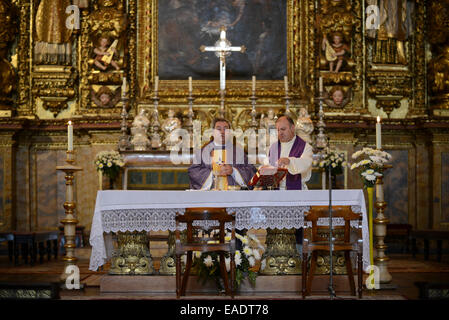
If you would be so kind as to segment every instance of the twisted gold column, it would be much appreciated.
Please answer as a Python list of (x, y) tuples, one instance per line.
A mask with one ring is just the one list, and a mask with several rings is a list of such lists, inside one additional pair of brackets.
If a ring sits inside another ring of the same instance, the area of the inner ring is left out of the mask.
[(74, 158), (74, 151), (67, 151), (67, 158), (66, 160), (67, 164), (63, 166), (57, 166), (56, 169), (65, 172), (66, 188), (66, 199), (64, 206), (66, 217), (60, 221), (64, 225), (65, 249), (65, 254), (63, 258), (65, 262), (64, 270), (60, 278), (64, 283), (71, 272), (66, 272), (68, 267), (73, 265), (76, 266), (77, 259), (75, 256), (75, 250), (76, 246), (75, 242), (76, 230), (76, 225), (78, 222), (75, 215), (76, 204), (73, 198), (73, 189), (74, 173), (83, 169), (73, 165), (75, 161)]

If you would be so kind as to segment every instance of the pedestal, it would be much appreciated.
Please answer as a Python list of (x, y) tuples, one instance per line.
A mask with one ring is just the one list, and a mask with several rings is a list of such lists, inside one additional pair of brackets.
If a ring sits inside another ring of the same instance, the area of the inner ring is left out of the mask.
[(264, 268), (260, 270), (260, 274), (267, 275), (286, 275), (301, 274), (301, 261), (299, 253), (296, 247), (295, 229), (267, 229), (266, 246), (267, 247), (262, 257), (262, 261), (265, 260), (265, 264)]
[(144, 232), (118, 232), (117, 236), (118, 240), (118, 248), (111, 260), (111, 266), (109, 274), (114, 275), (149, 275), (154, 273), (153, 262), (149, 250), (147, 232), (143, 231)]

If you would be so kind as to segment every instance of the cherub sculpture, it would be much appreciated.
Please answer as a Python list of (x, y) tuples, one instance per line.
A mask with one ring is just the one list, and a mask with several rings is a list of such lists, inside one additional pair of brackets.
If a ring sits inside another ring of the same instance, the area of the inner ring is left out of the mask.
[[(329, 43), (326, 35), (323, 36), (322, 46), (322, 50), (325, 51), (325, 55), (326, 59), (329, 63), (329, 71), (334, 73), (338, 73), (341, 68), (346, 55), (351, 49), (343, 41), (343, 35), (339, 32), (337, 32), (332, 35), (332, 43)], [(336, 65), (334, 70), (335, 61), (337, 61)]]
[(326, 90), (325, 92), (325, 97), (324, 101), (328, 106), (336, 108), (342, 108), (349, 102), (350, 98), (350, 88), (346, 94), (345, 91), (342, 86), (333, 86), (328, 94)]
[(91, 88), (91, 98), (94, 103), (99, 107), (104, 108), (113, 108), (119, 101), (121, 97), (121, 87), (117, 87), (113, 92), (109, 87), (105, 86), (103, 86), (97, 91)]
[(117, 48), (118, 40), (114, 40), (111, 45), (109, 38), (103, 35), (99, 38), (97, 47), (92, 51), (96, 54), (94, 62), (95, 66), (104, 71), (108, 68), (109, 64), (117, 70), (120, 70), (117, 60), (113, 59), (117, 57)]

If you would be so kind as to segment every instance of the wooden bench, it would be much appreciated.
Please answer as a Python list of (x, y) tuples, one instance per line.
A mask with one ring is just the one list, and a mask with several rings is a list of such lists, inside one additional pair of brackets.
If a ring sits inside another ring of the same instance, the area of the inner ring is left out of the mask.
[(408, 224), (387, 224), (387, 234), (384, 240), (387, 243), (397, 242), (398, 241), (403, 243), (402, 252), (410, 253), (410, 234), (411, 236), (412, 225)]
[[(22, 253), (22, 257), (24, 260), (25, 264), (28, 264), (28, 257), (30, 257), (30, 264), (33, 266), (36, 262), (38, 253), (40, 257), (40, 263), (43, 263), (43, 258), (46, 253), (48, 256), (48, 260), (51, 260), (51, 255), (52, 251), (57, 260), (57, 247), (58, 231), (34, 231), (32, 232), (14, 232), (14, 243), (13, 247), (14, 253), (14, 262), (16, 266), (19, 262), (20, 253)], [(51, 247), (53, 242), (53, 248)], [(21, 250), (19, 249), (21, 246)]]
[(425, 260), (429, 260), (429, 250), (430, 246), (429, 244), (430, 240), (437, 240), (437, 261), (441, 263), (442, 251), (442, 244), (443, 240), (449, 240), (449, 230), (434, 230), (429, 229), (429, 230), (411, 230), (412, 250), (412, 254), (415, 258), (417, 250), (416, 241), (419, 237), (424, 240), (424, 256)]
[(14, 251), (13, 249), (14, 245), (14, 236), (13, 232), (0, 232), (0, 243), (4, 242), (8, 242), (8, 256), (11, 263), (13, 261)]

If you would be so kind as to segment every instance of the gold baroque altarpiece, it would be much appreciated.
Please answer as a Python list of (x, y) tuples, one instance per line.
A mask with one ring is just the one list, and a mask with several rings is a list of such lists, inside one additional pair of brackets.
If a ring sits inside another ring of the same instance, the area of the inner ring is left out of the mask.
[[(317, 113), (318, 78), (323, 77), (326, 98), (324, 108), (327, 118), (335, 116), (356, 119), (371, 118), (376, 115), (401, 119), (427, 116), (428, 100), (436, 101), (436, 109), (446, 110), (447, 90), (443, 71), (448, 60), (445, 52), (447, 37), (431, 36), (428, 40), (432, 46), (426, 49), (425, 29), (427, 23), (432, 35), (441, 26), (425, 20), (427, 10), (440, 17), (448, 12), (445, 4), (427, 6), (423, 0), (412, 1), (413, 6), (401, 10), (400, 1), (394, 1), (398, 15), (411, 20), (407, 37), (391, 34), (384, 38), (381, 25), (379, 31), (368, 30), (365, 22), (368, 16), (366, 9), (370, 4), (381, 5), (377, 0), (286, 0), (287, 70), (290, 100), (294, 118), (302, 106), (313, 116)], [(3, 22), (12, 30), (17, 30), (15, 37), (3, 40), (2, 47), (9, 45), (13, 52), (9, 60), (13, 61), (16, 78), (10, 77), (9, 82), (16, 85), (16, 96), (9, 95), (9, 110), (20, 117), (39, 119), (93, 117), (119, 119), (122, 105), (119, 94), (123, 76), (128, 80), (131, 115), (137, 114), (140, 108), (150, 108), (153, 103), (155, 78), (158, 74), (158, 0), (114, 0), (74, 1), (80, 4), (80, 28), (72, 30), (69, 35), (61, 36), (58, 57), (45, 59), (42, 47), (51, 53), (52, 48), (46, 45), (40, 29), (55, 33), (62, 30), (48, 30), (42, 27), (38, 16), (47, 1), (17, 0), (3, 10), (9, 13)], [(228, 117), (233, 119), (235, 125), (244, 127), (251, 119), (251, 80), (228, 80), (225, 99)], [(166, 115), (168, 108), (175, 108), (181, 117), (186, 117), (188, 110), (188, 79), (161, 80), (158, 98), (162, 116)], [(210, 120), (220, 103), (220, 98), (218, 81), (193, 80), (194, 109), (198, 116)], [(286, 111), (283, 80), (259, 80), (257, 84), (257, 118), (271, 106), (278, 114)], [(118, 40), (117, 53), (113, 60), (118, 64), (118, 68), (106, 71), (96, 68), (95, 49), (104, 33), (111, 40)], [(347, 48), (340, 71), (332, 72), (323, 49), (326, 41), (333, 48), (336, 34)], [(433, 83), (429, 83), (432, 97), (427, 96), (427, 64)], [(337, 90), (343, 95), (343, 101), (332, 99)], [(19, 18), (16, 26), (11, 25), (11, 17), (16, 14)], [(55, 2), (63, 6), (71, 1), (59, 0)], [(4, 73), (12, 70), (10, 66), (2, 66)], [(102, 94), (109, 97), (105, 102), (99, 98)], [(68, 16), (59, 17), (60, 23)], [(49, 20), (57, 18), (48, 15)]]

